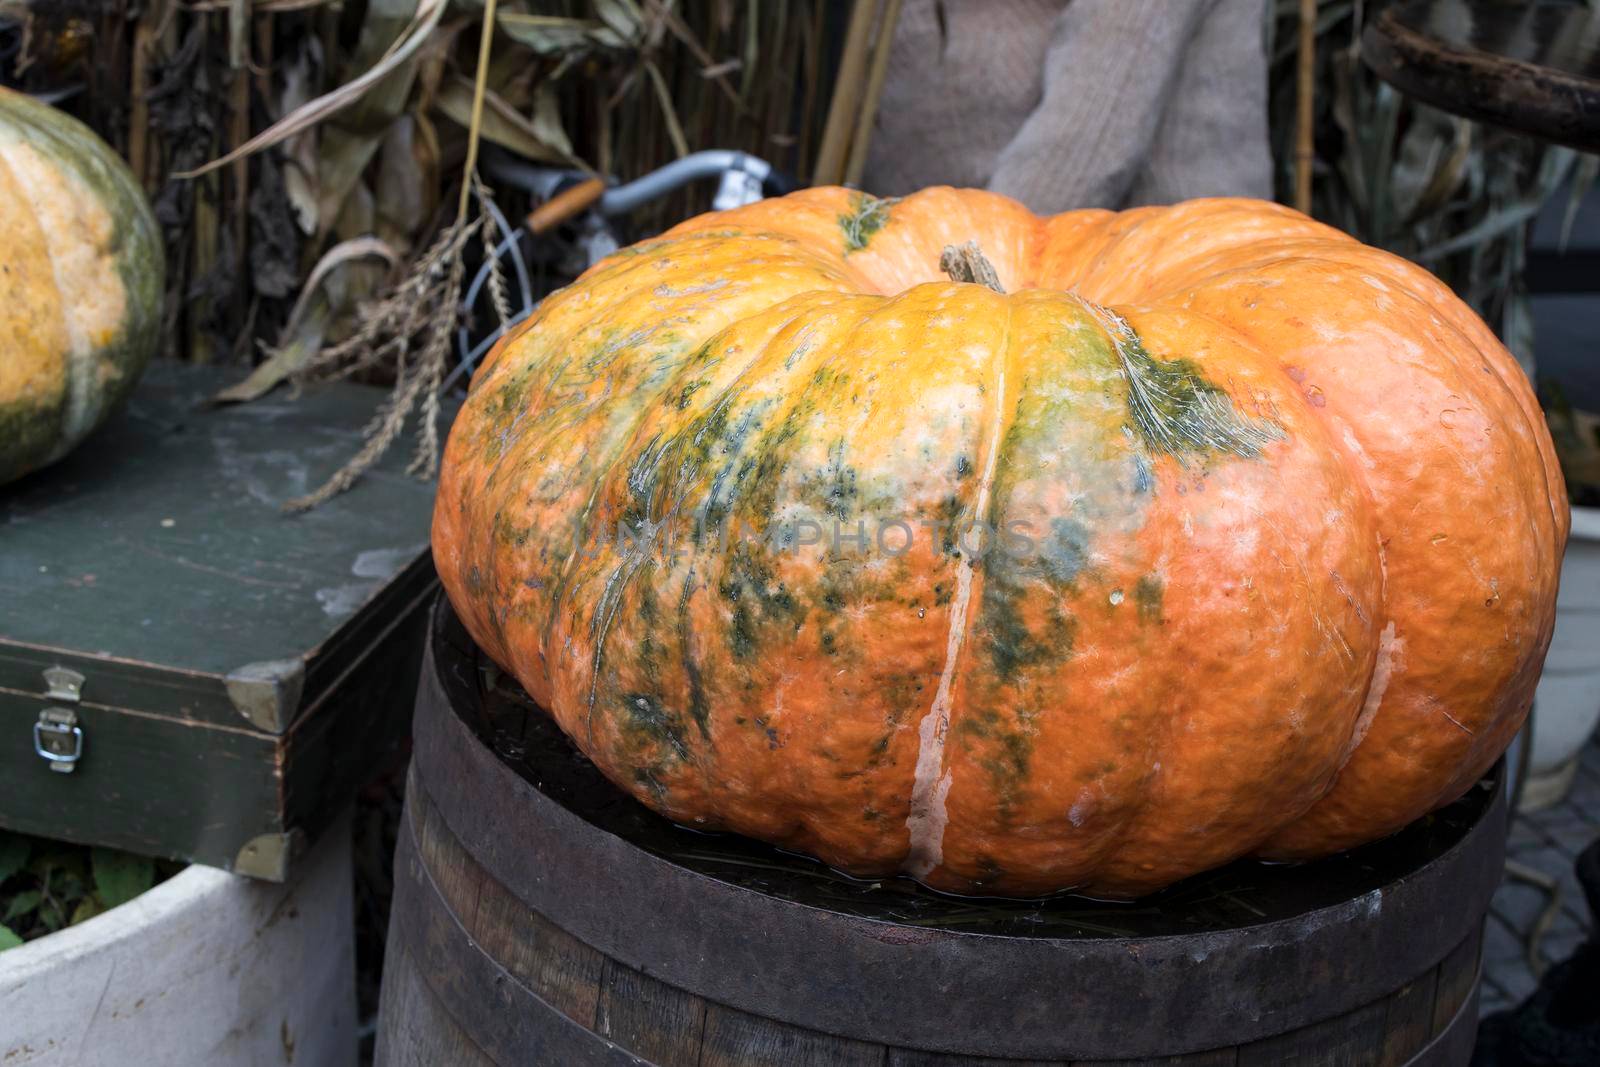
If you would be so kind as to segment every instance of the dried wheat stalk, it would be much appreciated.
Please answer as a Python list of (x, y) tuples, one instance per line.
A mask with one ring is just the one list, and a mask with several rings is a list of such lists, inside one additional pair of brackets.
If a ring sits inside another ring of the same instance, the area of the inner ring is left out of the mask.
[[(469, 205), (474, 192), (482, 203), (491, 196), (476, 174), (479, 137), (497, 0), (486, 0), (485, 4), (463, 181), (456, 218), (386, 295), (359, 309), (357, 330), (346, 341), (324, 348), (310, 360), (297, 378), (343, 378), (367, 367), (393, 360), (395, 381), (391, 394), (367, 429), (365, 445), (317, 490), (286, 502), (286, 511), (306, 511), (347, 489), (379, 460), (402, 431), (410, 414), (420, 406), (421, 425), (417, 449), (406, 473), (431, 479), (437, 472), (440, 456), (438, 418), (440, 411), (439, 392), (449, 358), (451, 333), (457, 322), (466, 246), (480, 230), (490, 234), (487, 210), (475, 221), (469, 220)], [(491, 294), (502, 323), (510, 316), (504, 276), (491, 276)], [(496, 243), (491, 236), (483, 242), (491, 260)]]
[(439, 456), (437, 420), (439, 403), (437, 393), (450, 357), (450, 336), (455, 325), (463, 271), (463, 251), (478, 227), (459, 219), (447, 228), (386, 295), (359, 308), (356, 332), (342, 342), (322, 348), (297, 375), (296, 382), (336, 380), (376, 365), (392, 364), (396, 378), (393, 391), (368, 429), (365, 445), (317, 490), (286, 502), (285, 510), (300, 511), (312, 508), (348, 488), (380, 458), (400, 434), (410, 414), (421, 404), (422, 432), (408, 472), (430, 477), (436, 472)]

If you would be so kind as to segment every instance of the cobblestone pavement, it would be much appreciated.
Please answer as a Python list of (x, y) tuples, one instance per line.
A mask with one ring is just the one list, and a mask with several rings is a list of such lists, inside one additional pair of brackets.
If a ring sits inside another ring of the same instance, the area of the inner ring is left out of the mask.
[[(1560, 805), (1514, 819), (1507, 847), (1508, 859), (1559, 881), (1560, 889), (1557, 907), (1535, 944), (1538, 956), (1543, 963), (1562, 961), (1588, 936), (1595, 925), (1573, 871), (1575, 856), (1600, 834), (1600, 741), (1597, 737), (1585, 748), (1573, 790)], [(1551, 902), (1551, 895), (1543, 889), (1508, 874), (1493, 899), (1484, 942), (1484, 981), (1480, 1002), (1480, 1015), (1516, 1005), (1534, 989), (1538, 981), (1528, 957), (1528, 935)]]

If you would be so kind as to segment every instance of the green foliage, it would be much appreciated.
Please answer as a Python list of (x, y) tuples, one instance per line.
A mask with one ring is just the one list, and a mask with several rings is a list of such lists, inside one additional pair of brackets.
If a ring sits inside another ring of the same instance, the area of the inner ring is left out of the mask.
[(12, 897), (6, 906), (3, 916), (4, 921), (9, 922), (24, 916), (28, 913), (37, 909), (42, 899), (41, 891), (36, 890), (28, 890), (19, 893)]
[(98, 897), (107, 909), (120, 905), (155, 885), (155, 863), (149, 858), (109, 849), (96, 848), (91, 851), (92, 869)]
[(1600, 507), (1600, 414), (1574, 409), (1571, 405), (1559, 383), (1542, 377), (1538, 383), (1539, 398), (1543, 406), (1571, 501), (1576, 506)]
[(0, 831), (0, 951), (86, 920), (134, 898), (183, 868), (181, 863), (158, 861), (110, 849), (92, 848)]
[(20, 836), (0, 831), (0, 885), (25, 866), (30, 850), (28, 839)]

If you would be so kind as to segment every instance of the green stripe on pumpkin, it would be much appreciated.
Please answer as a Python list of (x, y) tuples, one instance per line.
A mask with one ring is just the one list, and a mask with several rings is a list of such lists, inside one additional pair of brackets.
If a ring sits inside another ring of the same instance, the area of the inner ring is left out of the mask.
[(1268, 420), (1250, 417), (1238, 411), (1228, 393), (1208, 380), (1197, 365), (1188, 359), (1163, 360), (1151, 355), (1138, 334), (1126, 320), (1109, 309), (1096, 305), (1094, 309), (1104, 324), (1127, 380), (1127, 401), (1131, 424), (1151, 450), (1171, 455), (1182, 462), (1196, 456), (1223, 453), (1243, 458), (1257, 458), (1266, 444), (1284, 437), (1281, 427)]
[(843, 234), (846, 254), (865, 249), (873, 236), (890, 222), (892, 207), (899, 202), (898, 198), (878, 198), (865, 193), (857, 193), (852, 197), (849, 211), (838, 216), (838, 221)]

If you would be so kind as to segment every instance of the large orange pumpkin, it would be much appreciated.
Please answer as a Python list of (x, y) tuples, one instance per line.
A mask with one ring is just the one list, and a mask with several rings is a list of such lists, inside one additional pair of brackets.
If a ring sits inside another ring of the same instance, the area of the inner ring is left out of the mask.
[[(1548, 640), (1568, 514), (1548, 436), (1522, 372), (1481, 322), (1429, 273), (1274, 204), (1229, 199), (1040, 219), (1000, 195), (935, 188), (892, 202), (830, 187), (699, 218), (599, 264), (499, 346), (479, 373), (450, 438), (434, 523), (434, 551), (445, 586), (464, 623), (613, 781), (674, 820), (762, 837), (864, 875), (905, 871), (935, 887), (962, 892), (1140, 894), (1240, 856), (1316, 858), (1390, 833), (1462, 794), (1503, 750), (1526, 713)], [(976, 241), (1005, 292), (945, 278), (942, 252)]]

